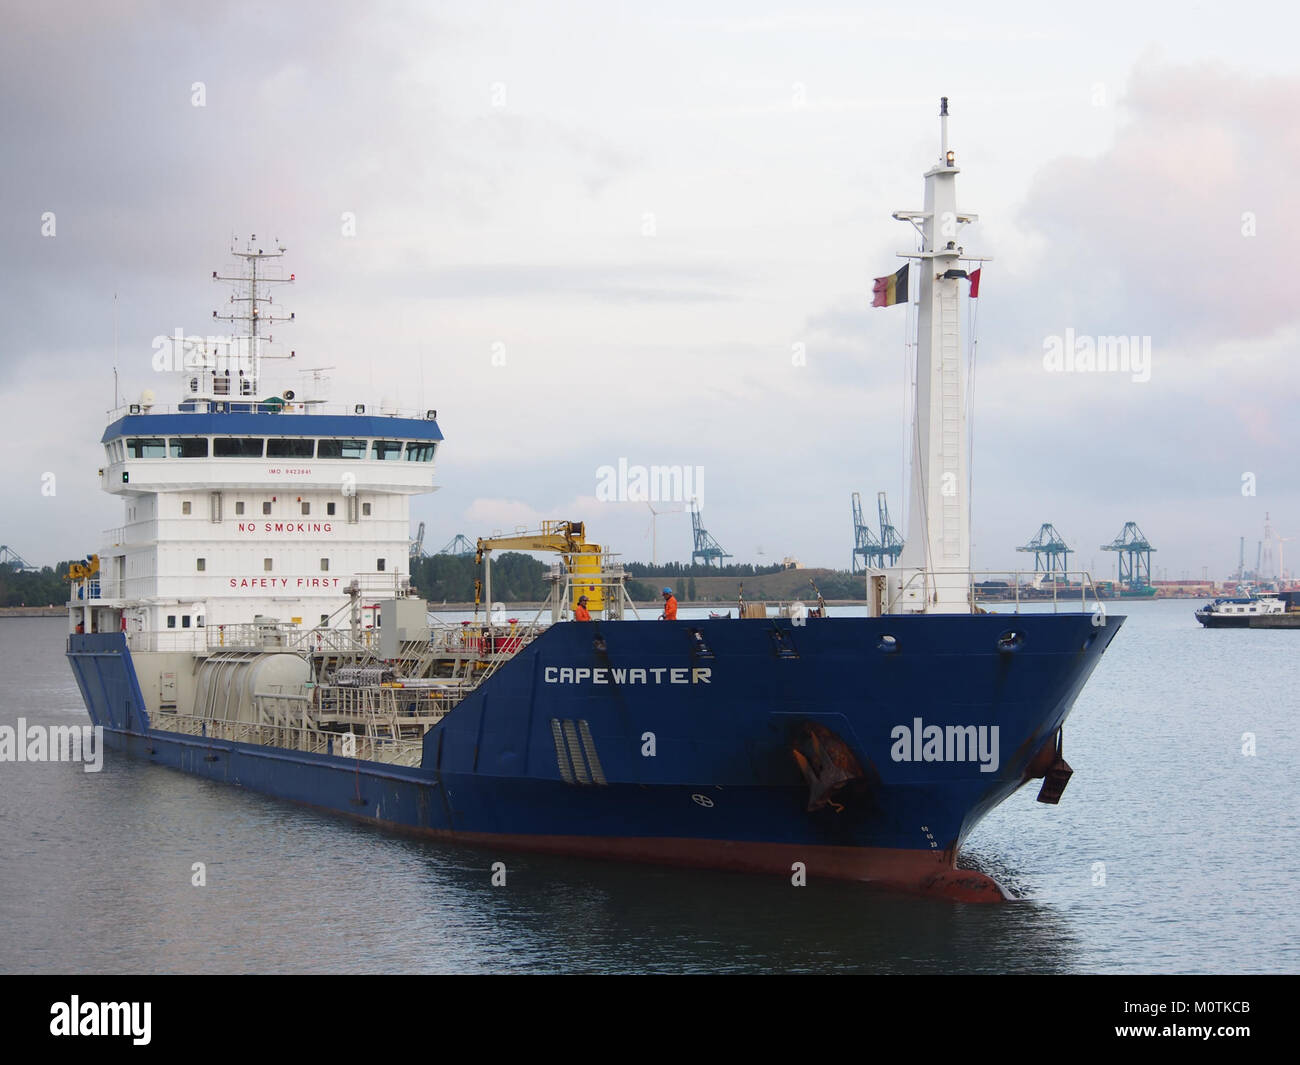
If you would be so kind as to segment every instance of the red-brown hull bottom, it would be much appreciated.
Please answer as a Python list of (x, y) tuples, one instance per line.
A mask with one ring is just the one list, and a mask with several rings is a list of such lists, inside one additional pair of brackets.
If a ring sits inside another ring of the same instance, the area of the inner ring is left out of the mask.
[(452, 832), (434, 829), (415, 829), (358, 815), (348, 816), (400, 832), (466, 846), (681, 867), (747, 872), (794, 878), (797, 863), (802, 863), (806, 882), (817, 878), (861, 882), (881, 889), (969, 903), (1000, 903), (1011, 898), (995, 880), (979, 871), (956, 869), (944, 853), (885, 848), (862, 848), (680, 838), (583, 837)]

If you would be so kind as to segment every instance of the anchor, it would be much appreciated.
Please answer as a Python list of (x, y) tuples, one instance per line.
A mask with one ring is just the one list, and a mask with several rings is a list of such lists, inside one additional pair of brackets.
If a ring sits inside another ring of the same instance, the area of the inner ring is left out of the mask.
[(810, 813), (829, 805), (838, 813), (845, 807), (831, 797), (849, 784), (865, 777), (862, 767), (848, 745), (832, 731), (819, 724), (807, 723), (791, 749), (791, 753), (809, 785), (809, 799), (806, 809)]
[(1073, 771), (1063, 756), (1063, 731), (1058, 729), (1055, 739), (1054, 756), (1050, 764), (1043, 773), (1043, 782), (1036, 800), (1046, 804), (1058, 804)]

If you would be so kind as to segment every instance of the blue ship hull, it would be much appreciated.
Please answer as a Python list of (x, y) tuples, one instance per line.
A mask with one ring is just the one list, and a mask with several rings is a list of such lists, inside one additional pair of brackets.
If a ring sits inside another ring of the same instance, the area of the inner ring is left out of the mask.
[(105, 728), (106, 744), (182, 770), (404, 830), (473, 844), (783, 874), (802, 862), (807, 875), (854, 879), (973, 900), (1005, 897), (989, 877), (954, 868), (959, 847), (980, 818), (1049, 763), (1056, 735), (1082, 686), (1124, 619), (1111, 616), (1098, 626), (1089, 614), (988, 615), (808, 619), (566, 623), (553, 626), (503, 666), (425, 735), (421, 766), (411, 768), (167, 732), (164, 718), (152, 723), (122, 634), (70, 635), (68, 656), (92, 720)]

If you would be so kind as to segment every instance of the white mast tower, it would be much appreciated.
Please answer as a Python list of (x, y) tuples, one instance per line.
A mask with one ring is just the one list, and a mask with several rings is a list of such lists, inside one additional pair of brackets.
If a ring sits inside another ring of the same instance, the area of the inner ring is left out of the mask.
[(959, 283), (968, 276), (959, 263), (968, 258), (956, 240), (960, 228), (978, 216), (957, 211), (955, 154), (948, 146), (946, 96), (940, 104), (941, 147), (938, 161), (925, 173), (924, 210), (894, 212), (893, 218), (912, 223), (922, 236), (922, 251), (899, 254), (916, 262), (918, 305), (915, 400), (908, 530), (898, 566), (889, 571), (888, 612), (970, 613), (970, 516), (965, 367), (959, 315)]

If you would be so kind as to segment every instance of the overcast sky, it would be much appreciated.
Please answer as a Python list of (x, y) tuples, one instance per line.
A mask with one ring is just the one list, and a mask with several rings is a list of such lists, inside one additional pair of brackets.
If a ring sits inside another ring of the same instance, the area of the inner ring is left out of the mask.
[[(3, 469), (0, 539), (37, 565), (94, 551), (121, 507), (98, 489), (99, 439), (113, 394), (115, 292), (122, 392), (172, 402), (180, 381), (150, 368), (155, 335), (208, 332), (233, 234), (281, 240), (297, 285), (278, 297), (298, 321), (276, 333), (301, 366), (333, 366), (335, 399), (436, 407), (445, 436), (434, 494), (413, 502), (429, 547), (547, 518), (587, 519), (591, 537), (636, 560), (651, 555), (647, 505), (597, 502), (598, 467), (617, 464), (703, 467), (704, 522), (736, 560), (848, 567), (851, 547), (850, 492), (887, 490), (896, 522), (903, 522), (904, 308), (869, 309), (871, 278), (895, 270), (912, 231), (889, 213), (922, 206), (922, 174), (938, 155), (937, 98), (949, 96), (960, 209), (981, 215), (962, 235), (967, 252), (988, 255), (979, 301), (974, 440), (974, 553), (980, 568), (1033, 563), (1013, 550), (1050, 520), (1099, 576), (1113, 573), (1114, 557), (1098, 550), (1134, 519), (1157, 547), (1154, 576), (1227, 575), (1245, 535), (1251, 565), (1267, 513), (1300, 564), (1300, 503), (1295, 462), (1300, 392), (1293, 250), (1300, 235), (1297, 15), (1280, 4), (1019, 3), (899, 5), (344, 3), (4, 3), (0, 51)], [(1067, 333), (1150, 337), (1150, 380), (1127, 373), (1048, 373), (1044, 342)], [(689, 557), (690, 518), (668, 513), (657, 520), (660, 560)]]

